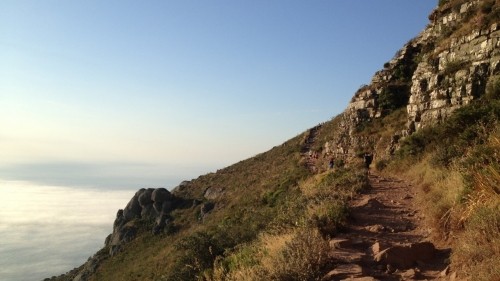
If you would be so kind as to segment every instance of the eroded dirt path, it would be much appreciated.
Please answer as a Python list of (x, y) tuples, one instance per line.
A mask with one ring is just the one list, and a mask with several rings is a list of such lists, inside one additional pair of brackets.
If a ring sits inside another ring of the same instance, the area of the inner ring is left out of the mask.
[(332, 248), (332, 256), (337, 266), (323, 280), (449, 280), (450, 276), (446, 271), (447, 266), (446, 261), (449, 255), (449, 251), (445, 249), (438, 249), (429, 241), (430, 231), (425, 225), (423, 218), (414, 200), (415, 194), (411, 185), (403, 181), (392, 178), (386, 178), (372, 174), (369, 178), (371, 188), (358, 196), (351, 201), (351, 221), (348, 230), (330, 241)]

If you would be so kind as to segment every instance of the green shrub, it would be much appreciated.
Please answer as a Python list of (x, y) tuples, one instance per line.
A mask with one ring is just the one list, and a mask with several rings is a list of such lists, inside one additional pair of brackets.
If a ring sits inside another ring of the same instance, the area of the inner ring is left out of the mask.
[(236, 271), (242, 268), (248, 268), (259, 265), (259, 248), (254, 245), (250, 244), (242, 244), (237, 247), (233, 252), (229, 254), (224, 258), (220, 258), (215, 261), (214, 266), (214, 275), (219, 275), (219, 278), (210, 278), (213, 279), (219, 280), (222, 279), (227, 279), (228, 273)]
[(182, 253), (180, 258), (176, 262), (173, 269), (165, 280), (171, 281), (194, 280), (204, 271), (212, 268), (212, 265), (216, 258), (224, 253), (224, 245), (225, 241), (217, 240), (212, 233), (206, 232), (198, 232), (184, 238), (176, 245), (176, 249)]
[(449, 167), (453, 160), (462, 155), (462, 153), (460, 149), (459, 150), (457, 146), (441, 146), (436, 149), (430, 163), (436, 166)]
[(264, 194), (262, 198), (262, 202), (267, 205), (271, 207), (274, 207), (282, 194), (283, 196), (286, 190), (284, 188), (280, 188), (274, 191), (269, 191)]
[(384, 159), (380, 160), (375, 163), (375, 168), (377, 171), (381, 171), (385, 169), (387, 166), (389, 162), (388, 160)]
[(321, 207), (317, 213), (312, 216), (312, 220), (313, 226), (317, 228), (324, 237), (332, 237), (345, 227), (347, 225), (347, 221), (349, 214), (349, 210), (347, 204), (345, 200), (334, 200), (326, 202)]
[(383, 110), (384, 116), (404, 106), (408, 103), (409, 95), (409, 89), (408, 85), (404, 84), (390, 84), (383, 89), (379, 95), (377, 100), (379, 108)]
[(485, 98), (489, 100), (498, 99), (500, 98), (500, 75), (495, 75), (497, 76), (491, 76), (488, 81), (486, 86), (485, 97)]
[(454, 160), (464, 155), (465, 152), (470, 146), (484, 142), (487, 133), (494, 122), (500, 118), (500, 101), (490, 101), (486, 103), (482, 102), (477, 102), (461, 108), (455, 111), (444, 123), (422, 129), (403, 140), (400, 149), (395, 153), (400, 160), (407, 157), (421, 156), (426, 151), (431, 151), (435, 152), (432, 162), (437, 165), (447, 166)]
[(413, 134), (406, 138), (402, 141), (400, 149), (397, 150), (396, 155), (399, 159), (403, 159), (403, 158), (419, 156), (424, 152), (426, 147), (430, 141), (429, 136), (431, 135), (426, 132), (432, 131), (431, 129), (425, 128)]

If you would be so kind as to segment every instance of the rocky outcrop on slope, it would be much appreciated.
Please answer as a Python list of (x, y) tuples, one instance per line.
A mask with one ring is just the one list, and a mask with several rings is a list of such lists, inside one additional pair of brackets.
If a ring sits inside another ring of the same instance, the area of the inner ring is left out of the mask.
[(164, 188), (142, 188), (135, 193), (124, 209), (118, 210), (113, 226), (113, 233), (108, 236), (105, 241), (105, 247), (90, 258), (84, 265), (69, 272), (62, 276), (60, 280), (65, 280), (84, 281), (94, 275), (102, 261), (117, 254), (122, 251), (125, 244), (133, 240), (141, 229), (144, 224), (148, 225), (154, 235), (170, 230), (171, 222), (170, 212), (177, 208), (183, 207), (190, 202), (176, 196)]
[(141, 219), (145, 221), (155, 222), (152, 230), (153, 234), (158, 234), (164, 230), (169, 221), (169, 213), (180, 203), (180, 199), (171, 194), (166, 188), (159, 188), (155, 189), (151, 188), (145, 189), (143, 188), (136, 192), (136, 193), (123, 210), (119, 210), (113, 225), (113, 232), (106, 240), (105, 244), (110, 250), (109, 254), (112, 256), (121, 250), (123, 244), (129, 242), (134, 239), (138, 229), (135, 225), (134, 219)]
[(473, 31), (469, 34), (456, 38), (452, 38), (447, 49), (428, 55), (427, 60), (419, 63), (412, 79), (411, 95), (407, 107), (409, 119), (408, 129), (410, 133), (435, 122), (439, 122), (450, 115), (453, 111), (479, 97), (483, 94), (489, 77), (500, 73), (500, 26), (496, 23), (487, 28)]
[[(362, 86), (354, 95), (346, 110), (341, 115), (341, 123), (335, 137), (324, 145), (324, 152), (337, 158), (348, 159), (355, 157), (361, 150), (384, 146), (382, 150), (389, 154), (393, 153), (398, 145), (398, 141), (422, 128), (434, 123), (441, 122), (457, 109), (482, 96), (485, 92), (486, 83), (490, 77), (500, 74), (500, 24), (487, 13), (498, 13), (498, 6), (487, 7), (485, 1), (468, 1), (464, 0), (445, 5), (436, 9), (429, 17), (431, 21), (423, 32), (406, 44), (393, 59), (385, 64), (383, 69), (375, 73), (369, 85)], [(356, 134), (357, 130), (365, 123), (389, 114), (399, 108), (406, 108), (406, 125), (387, 142), (367, 136)], [(494, 20), (487, 21), (488, 17)]]

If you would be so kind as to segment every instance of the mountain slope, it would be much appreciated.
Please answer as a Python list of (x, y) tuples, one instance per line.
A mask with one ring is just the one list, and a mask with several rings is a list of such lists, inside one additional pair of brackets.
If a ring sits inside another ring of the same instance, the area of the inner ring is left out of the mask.
[[(317, 280), (339, 266), (329, 245), (329, 240), (349, 230), (352, 199), (369, 188), (367, 175), (361, 162), (364, 152), (375, 153), (375, 165), (382, 173), (398, 175), (414, 182), (420, 196), (416, 200), (424, 206), (426, 223), (434, 227), (435, 238), (452, 247), (452, 268), (460, 277), (477, 276), (483, 280), (492, 280), (500, 275), (493, 269), (500, 268), (495, 259), (500, 253), (499, 200), (500, 165), (498, 158), (500, 133), (497, 121), (500, 116), (500, 54), (499, 1), (443, 0), (429, 18), (431, 22), (421, 34), (409, 41), (383, 69), (375, 74), (370, 85), (363, 86), (355, 94), (347, 109), (340, 115), (266, 152), (223, 169), (182, 184), (172, 191), (147, 189), (140, 190), (127, 206), (117, 214), (113, 233), (106, 241), (105, 247), (81, 267), (54, 279), (66, 280)], [(336, 163), (333, 171), (327, 167), (331, 158)], [(474, 235), (479, 235), (485, 239), (473, 240)], [(467, 243), (474, 245), (473, 249), (462, 246)]]

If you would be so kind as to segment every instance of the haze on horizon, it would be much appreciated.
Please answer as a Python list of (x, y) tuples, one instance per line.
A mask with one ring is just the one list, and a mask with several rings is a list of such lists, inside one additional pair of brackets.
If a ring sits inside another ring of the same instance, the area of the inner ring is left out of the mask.
[(372, 76), (405, 43), (425, 27), (428, 15), (437, 1), (187, 1), (7, 1), (0, 3), (0, 126), (0, 179), (42, 181), (63, 185), (121, 186), (140, 187), (146, 184), (174, 183), (220, 168), (262, 152), (341, 112), (360, 85), (369, 82)]

